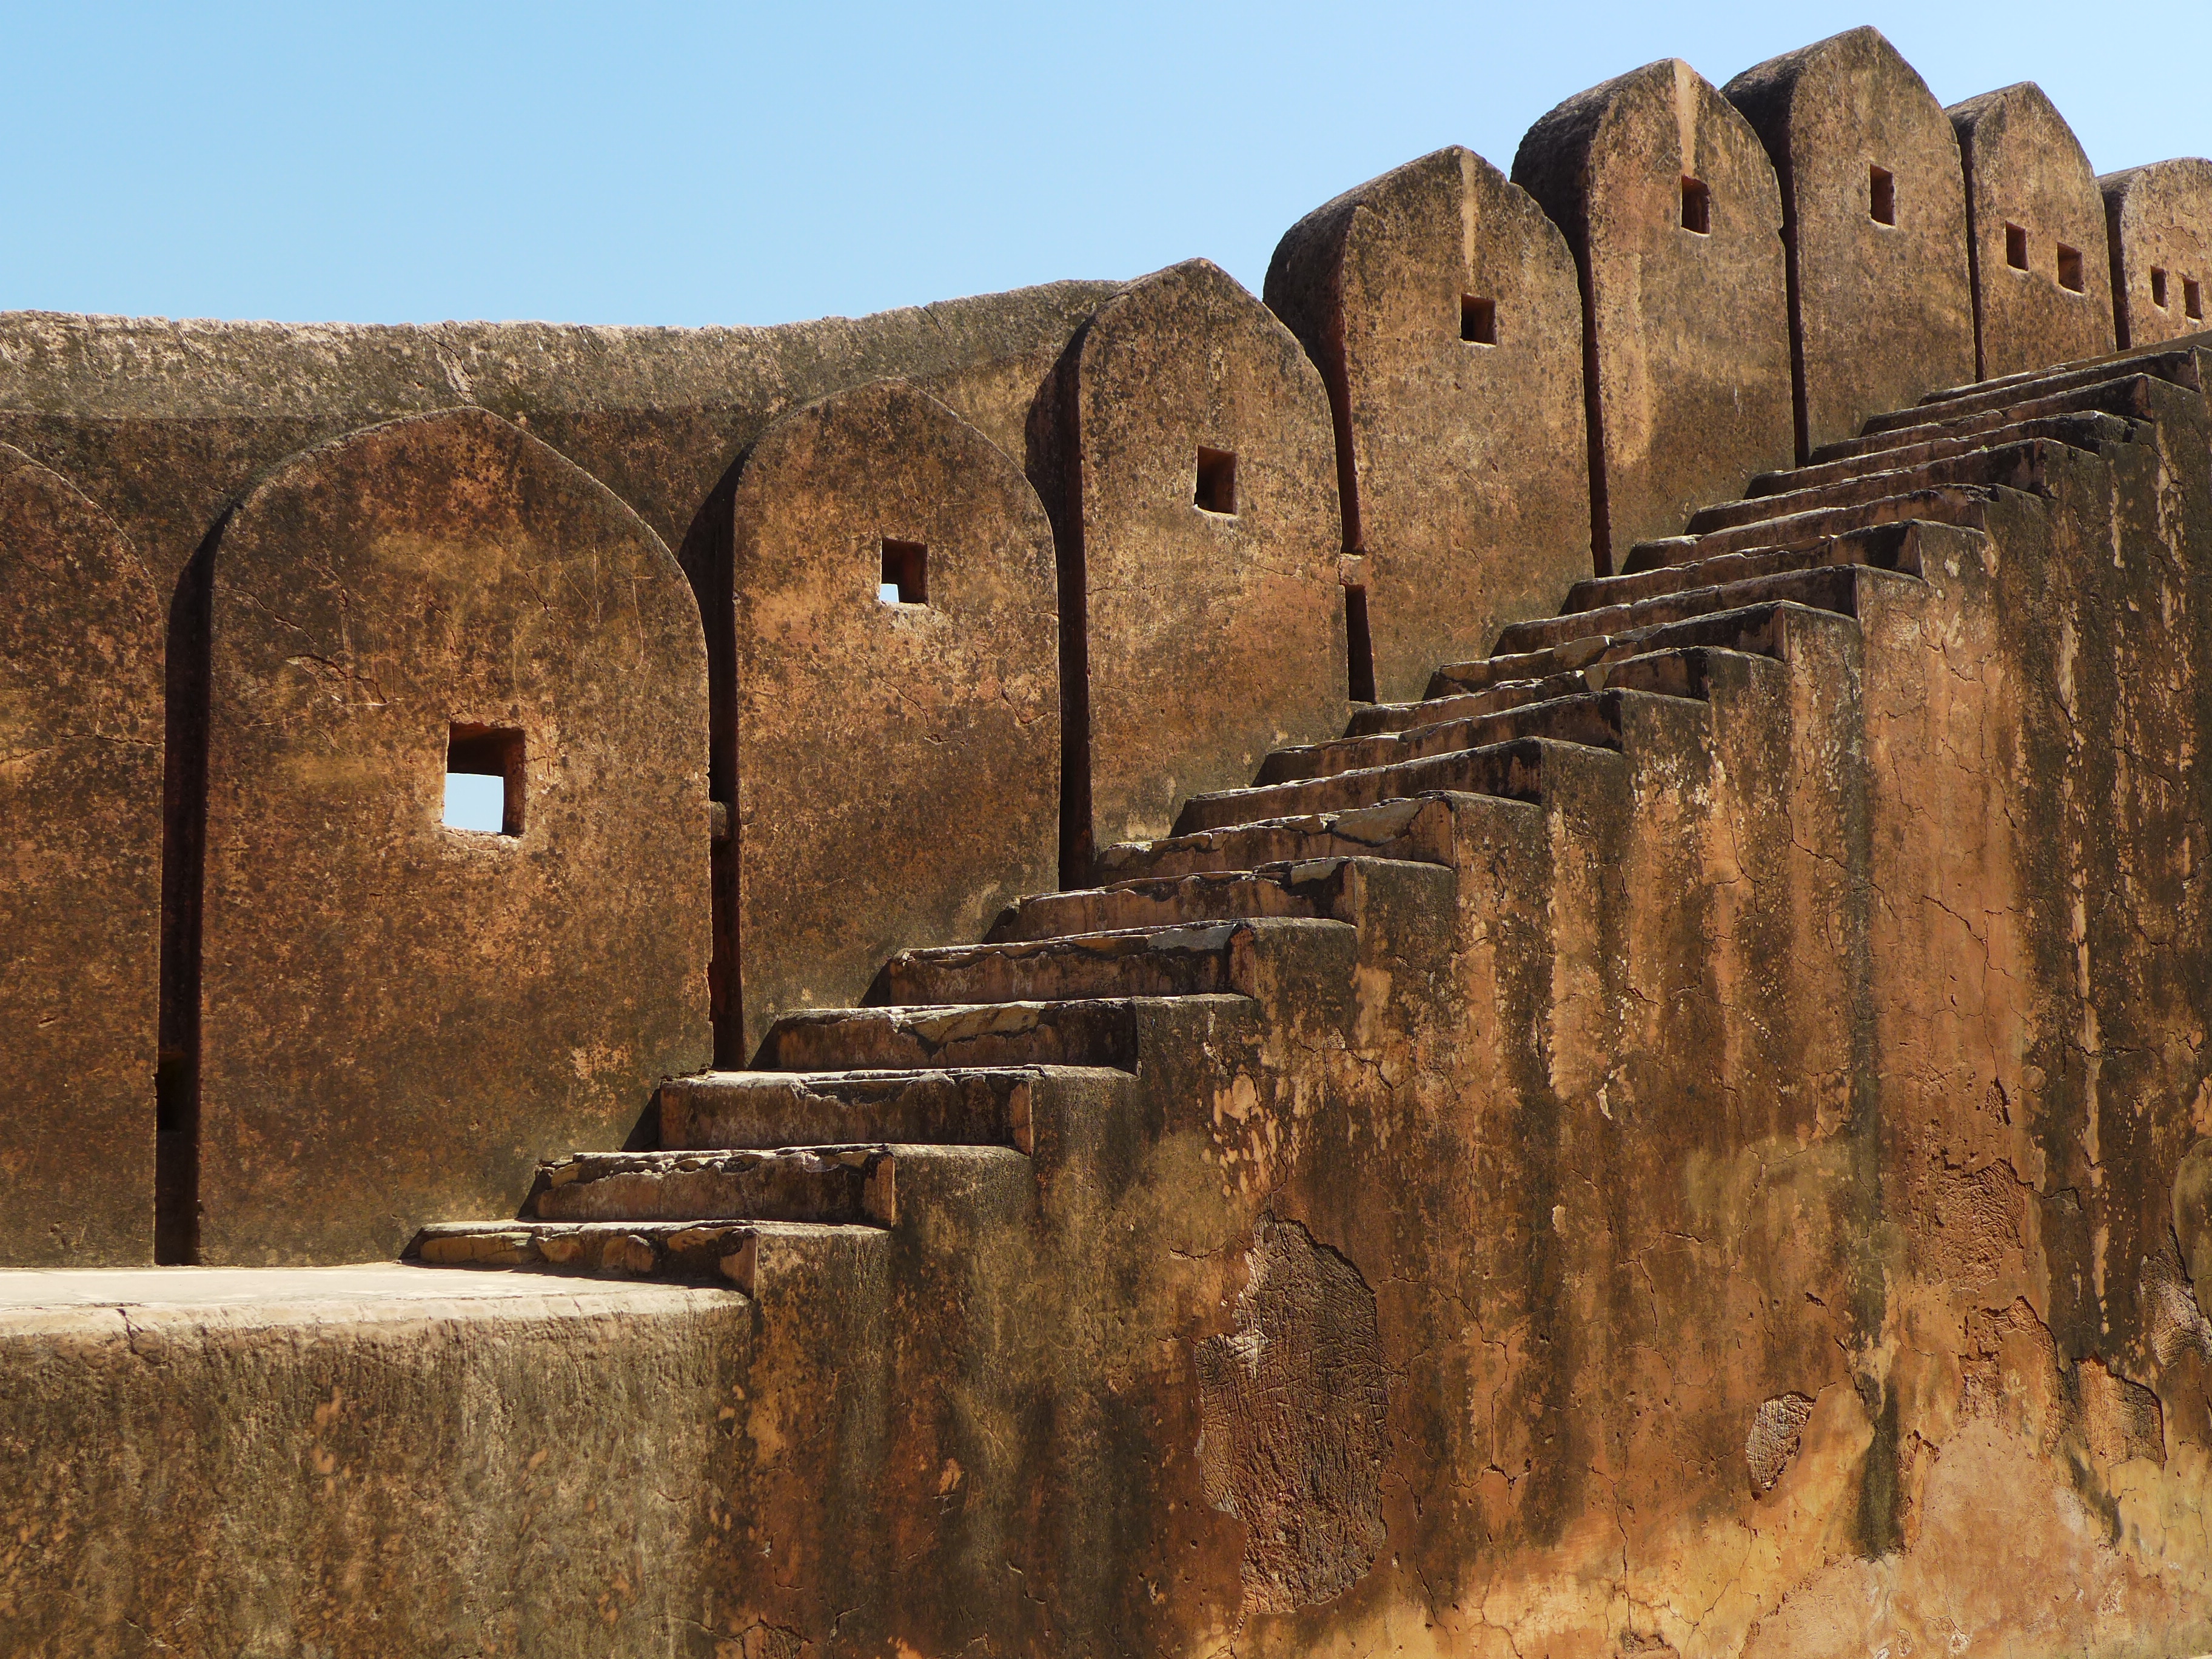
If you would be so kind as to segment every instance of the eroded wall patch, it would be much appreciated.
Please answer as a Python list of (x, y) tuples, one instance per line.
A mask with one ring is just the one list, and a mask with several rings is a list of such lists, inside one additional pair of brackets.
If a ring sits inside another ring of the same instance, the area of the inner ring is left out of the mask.
[(1384, 1540), (1380, 1486), (1388, 1399), (1374, 1294), (1358, 1270), (1340, 1255), (1316, 1243), (1302, 1224), (1266, 1218), (1247, 1255), (1249, 1281), (1237, 1300), (1236, 1331), (1194, 1345), (1203, 1413), (1199, 1452), (1208, 1501), (1246, 1524), (1243, 1575), (1248, 1613), (1279, 1613), (1325, 1601), (1355, 1583), (1370, 1567)]

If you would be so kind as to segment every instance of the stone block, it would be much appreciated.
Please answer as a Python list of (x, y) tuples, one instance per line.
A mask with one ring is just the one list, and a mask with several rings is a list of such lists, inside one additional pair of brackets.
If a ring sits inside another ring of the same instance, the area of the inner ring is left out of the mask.
[[(547, 1149), (620, 1146), (661, 1079), (708, 1060), (708, 843), (707, 672), (698, 617), (688, 583), (658, 536), (592, 477), (495, 416), (474, 410), (413, 417), (361, 431), (295, 457), (262, 479), (228, 519), (211, 553), (198, 1118), (199, 1257), (210, 1263), (278, 1264), (392, 1257), (426, 1219), (512, 1215)], [(500, 831), (454, 828), (442, 820), (449, 771), (495, 774), (506, 805)]]
[(136, 550), (115, 524), (64, 477), (0, 445), (0, 1263), (118, 1267), (151, 1261), (155, 1208), (156, 1062), (164, 745), (163, 602)]
[(1064, 733), (1062, 879), (1084, 885), (1095, 847), (1166, 834), (1182, 796), (1247, 781), (1272, 748), (1336, 734), (1347, 714), (1347, 666), (1334, 450), (1326, 387), (1297, 338), (1258, 301), (1212, 263), (1193, 259), (1137, 281), (1102, 306), (1074, 338), (1038, 398), (1030, 430), (1030, 468), (1054, 520), (1060, 560)]
[[(1345, 552), (1364, 559), (1364, 611), (1372, 672), (1366, 695), (1385, 702), (1418, 698), (1437, 665), (1481, 654), (1504, 624), (1553, 611), (1571, 583), (1589, 576), (1587, 443), (1582, 393), (1580, 301), (1573, 258), (1559, 231), (1529, 196), (1481, 157), (1455, 145), (1402, 166), (1331, 201), (1296, 224), (1278, 246), (1267, 278), (1266, 301), (1302, 340), (1327, 384), (1334, 420)], [(1357, 681), (1359, 638), (1351, 639)]]
[(2105, 201), (2118, 346), (2122, 349), (2142, 346), (2207, 330), (2207, 304), (2212, 304), (2212, 160), (2185, 156), (2104, 175), (2097, 180)]
[(2109, 353), (2116, 348), (2104, 203), (2090, 163), (2069, 127), (2037, 84), (2024, 82), (1953, 106), (1946, 111), (1959, 137), (1966, 187), (1969, 249), (1974, 292), (1978, 379), (1990, 380)]
[(1753, 474), (1788, 464), (1793, 456), (1793, 412), (1779, 187), (1759, 137), (1731, 104), (1684, 62), (1667, 58), (1607, 82), (1557, 106), (1523, 136), (1512, 178), (1539, 201), (1565, 234), (1582, 274), (1595, 549), (1601, 574), (1637, 541), (1675, 533), (1696, 508), (1739, 495)]
[(1060, 729), (1055, 559), (1050, 524), (1021, 466), (970, 424), (921, 391), (888, 381), (834, 395), (775, 424), (749, 453), (735, 484), (725, 564), (702, 587), (728, 631), (730, 672), (716, 674), (717, 750), (734, 780), (738, 813), (733, 925), (742, 986), (742, 1034), (723, 1032), (724, 1059), (744, 1060), (777, 1016), (797, 1008), (855, 1004), (886, 957), (904, 947), (974, 940), (1014, 897), (1053, 883), (1058, 848)]
[(1855, 436), (1869, 417), (1911, 404), (1927, 392), (1967, 382), (1975, 373), (1972, 298), (1966, 251), (1964, 187), (1956, 134), (1927, 84), (1876, 29), (1863, 26), (1757, 66), (1729, 82), (1723, 92), (1756, 129), (1773, 163), (1782, 195), (1800, 460), (1820, 445)]

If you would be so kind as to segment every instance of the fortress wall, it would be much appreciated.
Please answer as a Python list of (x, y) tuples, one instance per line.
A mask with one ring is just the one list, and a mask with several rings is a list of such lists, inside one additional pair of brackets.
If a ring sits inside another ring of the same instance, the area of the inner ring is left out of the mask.
[(1953, 106), (1947, 112), (1958, 134), (1966, 182), (1968, 232), (1975, 295), (1978, 378), (1988, 380), (2106, 353), (2115, 349), (2110, 270), (2103, 203), (2093, 170), (2070, 129), (2038, 86), (2024, 82)]
[(1698, 505), (1738, 495), (1752, 475), (1790, 462), (1793, 421), (1780, 195), (1765, 149), (1744, 118), (1686, 64), (1668, 58), (1602, 84), (1562, 103), (1528, 131), (1516, 156), (1512, 178), (1538, 200), (1565, 232), (1582, 273), (1595, 553), (1601, 573), (1614, 568), (1638, 540), (1674, 534)]
[[(478, 410), (392, 422), (308, 452), (266, 477), (227, 520), (211, 557), (198, 1097), (199, 1260), (247, 1265), (390, 1257), (432, 1216), (510, 1214), (547, 1146), (620, 1144), (662, 1077), (707, 1063), (708, 828), (705, 658), (688, 584), (658, 538), (602, 486), (520, 429)], [(455, 830), (441, 822), (447, 767), (505, 770), (507, 833)]]
[(2122, 349), (2146, 345), (2205, 330), (2212, 299), (2212, 161), (2192, 157), (2169, 160), (2105, 175), (2097, 179), (2106, 206), (2118, 343)]
[(0, 1054), (8, 1093), (0, 1117), (0, 1261), (28, 1265), (139, 1265), (153, 1259), (157, 1010), (163, 751), (161, 664), (165, 604), (137, 551), (112, 520), (70, 483), (11, 447), (0, 446)]
[[(783, 419), (748, 453), (734, 489), (732, 537), (706, 586), (720, 664), (714, 692), (718, 765), (733, 771), (738, 822), (733, 913), (720, 917), (721, 958), (741, 962), (743, 1039), (724, 1033), (724, 1060), (742, 1064), (775, 1016), (802, 1007), (854, 1005), (892, 951), (979, 939), (1004, 904), (1053, 884), (1058, 858), (1060, 731), (1055, 557), (1050, 523), (1018, 465), (977, 429), (910, 386), (881, 383), (833, 396)], [(878, 588), (887, 576), (907, 583), (886, 603)]]
[(1183, 796), (1248, 783), (1270, 749), (1335, 735), (1346, 716), (1346, 659), (1334, 450), (1326, 388), (1297, 340), (1258, 301), (1210, 262), (1192, 260), (1139, 280), (1105, 303), (1074, 339), (1036, 406), (1030, 459), (1058, 537), (1064, 710), (1062, 878), (1080, 885), (1096, 847), (1167, 834)]
[(1757, 66), (1732, 79), (1723, 90), (1758, 132), (1774, 165), (1782, 196), (1799, 459), (1820, 445), (1855, 436), (1867, 418), (1914, 403), (1923, 394), (1974, 379), (1973, 307), (1966, 252), (1964, 184), (1957, 136), (1925, 82), (1875, 28), (1863, 27)]
[[(1371, 696), (1385, 702), (1417, 698), (1437, 664), (1480, 654), (1505, 623), (1550, 612), (1572, 582), (1590, 574), (1578, 291), (1572, 254), (1536, 203), (1481, 157), (1455, 145), (1399, 167), (1319, 207), (1284, 236), (1268, 270), (1266, 301), (1299, 337), (1327, 383), (1336, 432), (1344, 551), (1361, 560), (1349, 591), (1364, 601)], [(1358, 607), (1351, 641), (1358, 680)]]

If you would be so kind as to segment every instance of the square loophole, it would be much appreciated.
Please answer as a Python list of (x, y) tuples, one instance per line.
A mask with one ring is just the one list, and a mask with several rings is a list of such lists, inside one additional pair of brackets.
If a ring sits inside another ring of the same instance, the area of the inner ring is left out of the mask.
[(2060, 243), (2057, 246), (2057, 273), (2059, 285), (2069, 291), (2079, 294), (2086, 291), (2081, 251)]
[(1461, 309), (1461, 337), (1463, 342), (1493, 347), (1497, 343), (1495, 300), (1463, 294)]
[(1878, 166), (1869, 166), (1869, 215), (1874, 222), (1893, 227), (1896, 222), (1895, 184), (1893, 175), (1889, 170)]
[(519, 729), (454, 721), (449, 730), (443, 822), (448, 828), (516, 837), (523, 834), (526, 778), (524, 737)]
[(2152, 267), (2149, 271), (2150, 298), (2154, 307), (2160, 309), (2168, 308), (2168, 273), (2162, 268)]
[(2191, 319), (2203, 320), (2203, 315), (2201, 283), (2195, 279), (2185, 277), (2183, 283), (2185, 314)]
[(878, 594), (881, 604), (925, 605), (927, 602), (927, 555), (926, 544), (885, 538), (881, 542), (881, 574)]
[(2026, 228), (2008, 222), (2005, 227), (2006, 262), (2010, 268), (2025, 272), (2029, 269), (2028, 239)]
[(1680, 178), (1681, 225), (1684, 229), (1700, 235), (1710, 235), (1711, 200), (1710, 187), (1704, 182), (1692, 176), (1686, 174)]
[(1234, 515), (1237, 511), (1236, 483), (1236, 457), (1233, 453), (1200, 447), (1197, 450), (1194, 502), (1200, 509), (1220, 515)]

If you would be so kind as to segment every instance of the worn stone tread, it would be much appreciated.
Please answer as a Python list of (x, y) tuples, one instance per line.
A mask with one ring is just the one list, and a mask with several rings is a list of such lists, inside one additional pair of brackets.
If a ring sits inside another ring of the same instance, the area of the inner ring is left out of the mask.
[(1118, 843), (1102, 850), (1096, 863), (1102, 879), (1112, 884), (1245, 872), (1275, 865), (1346, 856), (1447, 866), (1451, 860), (1449, 811), (1442, 791), (1346, 811), (1299, 814), (1224, 829), (1196, 831), (1149, 841)]
[(1255, 955), (1269, 944), (1312, 929), (1342, 927), (1345, 923), (1318, 918), (1270, 917), (1199, 921), (1030, 939), (914, 950), (898, 953), (887, 963), (869, 994), (871, 1005), (914, 1006), (1086, 999), (1107, 996), (1174, 997), (1255, 993)]
[(1066, 1066), (1018, 1066), (813, 1073), (715, 1071), (667, 1080), (659, 1090), (659, 1139), (664, 1149), (775, 1148), (795, 1146), (896, 1142), (1005, 1146), (1029, 1152), (1036, 1092), (1089, 1081), (1126, 1079), (1121, 1072)]
[(1255, 786), (1266, 787), (1322, 778), (1350, 771), (1395, 765), (1434, 755), (1486, 747), (1530, 735), (1612, 747), (1618, 740), (1617, 724), (1611, 720), (1605, 691), (1586, 689), (1565, 696), (1466, 718), (1440, 720), (1385, 733), (1276, 750), (1262, 765)]
[(1356, 709), (1346, 726), (1346, 737), (1369, 736), (1446, 720), (1468, 718), (1534, 702), (1544, 702), (1594, 689), (1578, 671), (1565, 670), (1555, 673), (1497, 683), (1480, 690), (1452, 692), (1409, 702), (1364, 705)]
[(1549, 665), (1569, 665), (1586, 672), (1626, 659), (1688, 646), (1716, 646), (1771, 656), (1781, 654), (1786, 634), (1788, 612), (1823, 609), (1781, 601), (1702, 613), (1686, 620), (1614, 634), (1595, 631), (1528, 653), (1443, 666), (1431, 679), (1431, 690), (1441, 696), (1462, 688), (1479, 689), (1500, 664), (1510, 663), (1509, 673)]
[(2094, 453), (2106, 444), (2130, 441), (2137, 433), (2137, 423), (2124, 416), (2091, 411), (2007, 420), (1985, 432), (1924, 439), (1916, 442), (1810, 463), (1796, 468), (1757, 475), (1746, 487), (1746, 501), (1789, 495), (1802, 490), (1825, 488), (1872, 476), (1961, 461), (1975, 454), (1999, 450), (2018, 443), (2044, 441)]
[(1773, 574), (1844, 565), (1860, 565), (1915, 575), (1920, 574), (1917, 520), (1881, 525), (1801, 544), (1754, 549), (1581, 582), (1569, 593), (1562, 615), (1601, 611), (1664, 594), (1716, 587)]
[(2172, 381), (2137, 372), (2107, 380), (2097, 380), (2043, 394), (2029, 390), (2021, 399), (1962, 415), (1951, 414), (1941, 404), (1914, 411), (1921, 417), (1911, 424), (1863, 433), (1854, 438), (1832, 441), (1812, 451), (1809, 465), (1952, 442), (1990, 441), (2000, 432), (2040, 420), (2063, 418), (2072, 415), (2102, 414), (2132, 422), (2154, 416), (2152, 386), (2173, 388)]
[[(2202, 391), (2195, 355), (2196, 344), (2166, 341), (2152, 349), (2106, 356), (2045, 370), (2031, 371), (1929, 393), (1913, 407), (1873, 417), (1863, 429), (1869, 434), (1933, 419), (1929, 411), (1940, 408), (1954, 416), (2002, 407), (2024, 395), (2043, 395), (2140, 374), (2153, 375), (2193, 391)], [(2212, 336), (2191, 337), (2204, 344), (2212, 344)]]
[(1692, 515), (1686, 530), (1692, 536), (1820, 511), (1846, 508), (1926, 489), (1957, 486), (2010, 489), (2032, 493), (2045, 493), (2045, 471), (2055, 449), (2069, 447), (2046, 438), (2037, 438), (1989, 447), (1973, 447), (1957, 455), (1913, 465), (1885, 469), (1877, 465), (1826, 482), (1711, 506)]
[(1753, 550), (1763, 547), (1806, 544), (1886, 523), (1917, 520), (1978, 530), (1985, 527), (1986, 507), (1996, 497), (1996, 490), (1988, 486), (1954, 484), (1937, 486), (1840, 507), (1821, 507), (1686, 536), (1660, 538), (1638, 544), (1621, 563), (1620, 574), (1634, 574), (1665, 565), (1698, 562), (1725, 553)]
[(1862, 567), (1851, 564), (1830, 564), (1658, 594), (1600, 610), (1572, 613), (1514, 626), (1500, 636), (1500, 649), (1522, 653), (1553, 647), (1595, 635), (1618, 635), (1638, 633), (1652, 627), (1770, 602), (1790, 601), (1816, 609), (1856, 614), (1856, 573)]
[(541, 1166), (525, 1210), (544, 1221), (691, 1221), (739, 1219), (888, 1224), (896, 1218), (895, 1160), (887, 1145), (744, 1150), (583, 1152)]
[[(768, 1033), (757, 1064), (763, 1068), (809, 1072), (836, 1069), (992, 1066), (1031, 1063), (1134, 1069), (1139, 1055), (1141, 1019), (1139, 999), (1121, 998), (900, 1007), (798, 1011), (781, 1018)], [(1249, 1006), (1247, 998), (1231, 997), (1191, 999)]]
[(764, 1273), (773, 1273), (788, 1257), (884, 1250), (886, 1235), (881, 1227), (745, 1220), (715, 1222), (469, 1222), (434, 1224), (421, 1230), (408, 1248), (407, 1257), (430, 1266), (471, 1268), (535, 1269), (557, 1273), (626, 1279), (720, 1279), (750, 1295), (758, 1292)]

